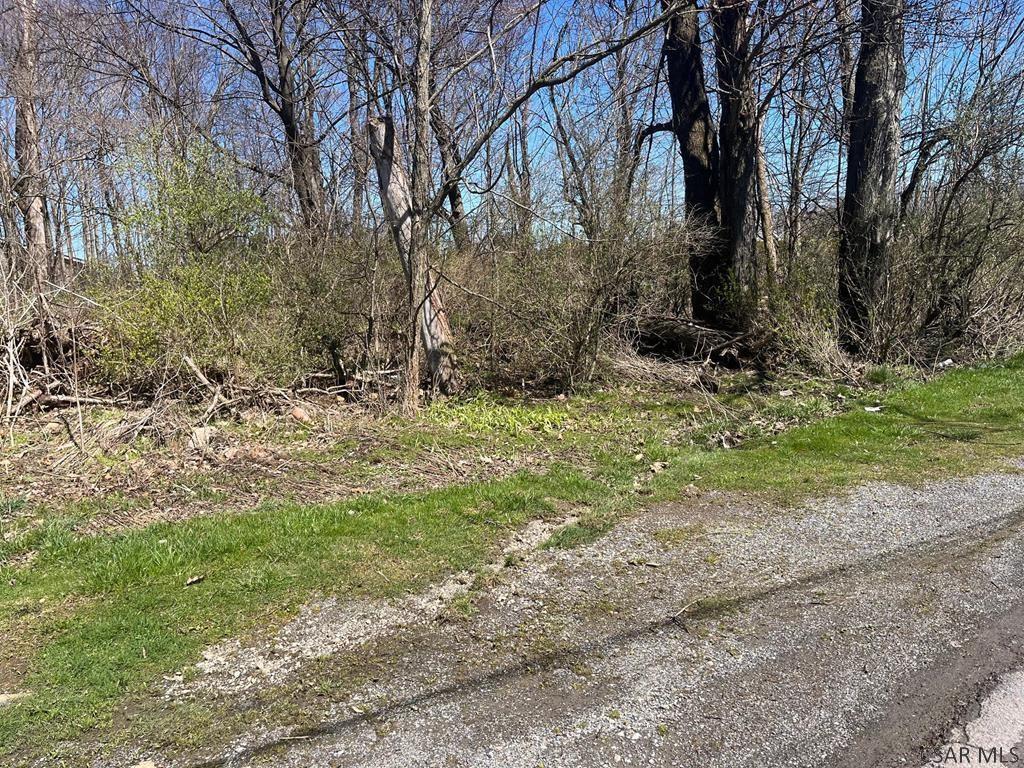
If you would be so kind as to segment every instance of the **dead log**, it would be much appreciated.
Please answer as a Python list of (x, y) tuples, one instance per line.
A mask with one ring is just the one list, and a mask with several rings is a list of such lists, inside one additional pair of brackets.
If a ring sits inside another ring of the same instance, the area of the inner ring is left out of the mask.
[(670, 361), (708, 361), (727, 367), (738, 367), (747, 354), (746, 342), (750, 334), (736, 335), (707, 327), (688, 319), (670, 316), (646, 316), (637, 319), (629, 340), (639, 354)]

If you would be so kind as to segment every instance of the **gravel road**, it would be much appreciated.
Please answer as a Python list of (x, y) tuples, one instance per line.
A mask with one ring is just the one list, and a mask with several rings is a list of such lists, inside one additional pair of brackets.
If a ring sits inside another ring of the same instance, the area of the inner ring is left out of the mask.
[[(875, 484), (836, 498), (781, 510), (750, 498), (714, 494), (641, 512), (592, 545), (567, 551), (543, 550), (510, 559), (475, 596), (475, 613), (452, 620), (442, 605), (464, 591), (447, 586), (427, 597), (340, 609), (333, 603), (312, 608), (262, 646), (212, 649), (189, 690), (169, 688), (169, 696), (220, 695), (241, 709), (266, 699), (266, 686), (283, 686), (314, 659), (321, 674), (354, 675), (345, 695), (323, 703), (312, 725), (283, 724), (170, 761), (180, 766), (308, 766), (558, 768), (609, 766), (905, 766), (982, 764), (978, 749), (1002, 748), (1004, 764), (1024, 754), (1024, 475), (1003, 473), (912, 488)], [(358, 658), (371, 672), (355, 675), (351, 664), (332, 667), (327, 654)]]

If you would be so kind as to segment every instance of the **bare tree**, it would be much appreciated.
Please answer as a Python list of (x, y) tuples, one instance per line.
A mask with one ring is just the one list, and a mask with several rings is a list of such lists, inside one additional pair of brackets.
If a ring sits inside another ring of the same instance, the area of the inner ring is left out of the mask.
[[(532, 66), (522, 86), (510, 97), (499, 91), (495, 100), (479, 105), (489, 113), (457, 156), (453, 153), (445, 163), (441, 185), (431, 194), (430, 136), (433, 106), (459, 75), (470, 71), (471, 64), (494, 52), (495, 41), (508, 37), (535, 14), (535, 7), (513, 12), (509, 19), (486, 13), (487, 34), (479, 36), (479, 47), (467, 50), (462, 62), (450, 69), (444, 78), (433, 78), (431, 51), (433, 27), (431, 0), (419, 0), (414, 11), (413, 63), (406, 72), (396, 51), (402, 50), (401, 41), (388, 37), (386, 31), (376, 28), (393, 62), (397, 58), (399, 83), (411, 92), (412, 148), (412, 183), (405, 182), (393, 126), (385, 116), (370, 124), (370, 150), (374, 157), (383, 198), (387, 201), (387, 215), (400, 255), (404, 254), (409, 290), (411, 336), (443, 331), (426, 343), (431, 379), (441, 392), (455, 389), (454, 347), (426, 253), (428, 227), (478, 154), (536, 92), (564, 84), (659, 28), (677, 7), (670, 5), (666, 12), (642, 23), (580, 44), (579, 48), (562, 54), (556, 44), (550, 60), (536, 72)], [(418, 362), (412, 359), (419, 348), (409, 344), (404, 409), (414, 410)]]
[(719, 133), (719, 193), (723, 246), (730, 277), (730, 304), (723, 320), (738, 327), (749, 325), (756, 297), (757, 179), (758, 104), (754, 93), (751, 55), (750, 3), (746, 0), (729, 0), (717, 4), (711, 15), (716, 40), (715, 54), (720, 104)]
[[(465, 206), (463, 200), (460, 180), (451, 176), (451, 170), (459, 166), (459, 150), (453, 135), (453, 129), (444, 113), (440, 99), (434, 99), (430, 109), (430, 122), (439, 153), (442, 182), (448, 189), (448, 214), (451, 226), (452, 237), (457, 251), (465, 251), (469, 246), (469, 232)], [(433, 84), (430, 89), (433, 93)]]
[[(709, 247), (694, 250), (689, 257), (692, 297), (691, 302), (693, 318), (706, 323), (717, 323), (723, 315), (724, 287), (728, 282), (729, 262), (720, 243), (718, 144), (710, 108), (704, 70), (699, 18), (696, 2), (691, 0), (668, 20), (663, 51), (672, 109), (670, 126), (676, 138), (683, 163), (685, 214), (688, 222), (711, 229), (713, 236)], [(663, 9), (669, 6), (668, 0), (663, 0)]]
[[(819, 341), (835, 355), (831, 318), (842, 316), (851, 352), (921, 356), (984, 336), (1013, 310), (1024, 232), (1019, 176), (1024, 150), (1024, 28), (1020, 0), (979, 0), (978, 8), (941, 0), (914, 3), (907, 21), (901, 0), (620, 0), (581, 2), (465, 0), (152, 0), (111, 8), (97, 0), (17, 0), (7, 12), (0, 46), (9, 106), (0, 174), (0, 220), (8, 258), (37, 286), (69, 278), (118, 290), (193, 267), (202, 272), (252, 265), (305, 361), (328, 350), (338, 380), (373, 357), (375, 369), (406, 368), (404, 405), (412, 411), (424, 380), (440, 393), (471, 382), (476, 371), (574, 384), (590, 376), (612, 336), (649, 352), (639, 337), (651, 317), (675, 327), (713, 327), (699, 341), (760, 330)], [(251, 229), (208, 216), (224, 200), (253, 212)], [(802, 320), (817, 324), (811, 334), (795, 332)], [(661, 352), (689, 355), (695, 344)]]
[(36, 0), (17, 0), (16, 6), (20, 23), (18, 48), (12, 77), (15, 97), (15, 156), (18, 170), (15, 184), (18, 206), (22, 214), (25, 240), (25, 271), (37, 291), (41, 293), (48, 274), (48, 256), (44, 193), (40, 144), (40, 127), (37, 109), (38, 89), (37, 61), (39, 35)]
[(319, 38), (314, 26), (315, 4), (310, 0), (245, 0), (241, 6), (230, 0), (192, 0), (182, 18), (154, 5), (132, 5), (134, 12), (149, 23), (226, 52), (232, 62), (242, 68), (254, 81), (258, 97), (276, 118), (281, 131), (290, 173), (290, 180), (306, 230), (321, 239), (326, 225), (327, 211), (320, 146), (322, 138), (316, 131), (315, 114), (318, 81), (332, 76), (333, 72), (323, 71), (311, 61)]
[(906, 75), (904, 56), (904, 6), (902, 0), (864, 0), (861, 9), (861, 41), (856, 70), (853, 104), (850, 113), (848, 161), (839, 256), (839, 295), (846, 344), (853, 350), (862, 350), (872, 341), (872, 314), (884, 296), (889, 275), (892, 242), (899, 210), (896, 188), (901, 135), (900, 118)]
[(414, 410), (418, 399), (420, 350), (425, 350), (432, 381), (441, 392), (449, 394), (456, 389), (457, 383), (450, 327), (443, 304), (440, 289), (430, 272), (426, 256), (426, 244), (421, 212), (414, 209), (416, 187), (411, 185), (403, 161), (393, 122), (390, 118), (371, 118), (368, 124), (369, 146), (374, 160), (386, 215), (407, 280), (410, 311), (409, 327), (414, 329), (407, 343), (405, 403), (407, 410)]
[(363, 208), (365, 203), (367, 183), (368, 156), (366, 142), (366, 137), (363, 127), (366, 122), (363, 117), (366, 107), (367, 94), (363, 84), (366, 79), (366, 73), (361, 71), (362, 64), (359, 57), (365, 55), (366, 45), (362, 35), (351, 35), (347, 41), (345, 53), (345, 64), (348, 93), (348, 110), (352, 187), (352, 221), (354, 231), (361, 232), (363, 225)]
[[(268, 18), (263, 27), (269, 30), (269, 51), (263, 51), (230, 0), (223, 0), (223, 7), (235, 31), (230, 39), (247, 61), (258, 83), (263, 100), (279, 118), (284, 134), (286, 151), (291, 165), (292, 181), (306, 225), (314, 231), (322, 227), (326, 213), (321, 165), (313, 124), (313, 105), (315, 101), (315, 85), (312, 78), (302, 76), (308, 73), (302, 51), (308, 44), (307, 36), (312, 4), (308, 2), (285, 3), (281, 0), (267, 0)], [(265, 59), (270, 59), (273, 70), (266, 66)]]

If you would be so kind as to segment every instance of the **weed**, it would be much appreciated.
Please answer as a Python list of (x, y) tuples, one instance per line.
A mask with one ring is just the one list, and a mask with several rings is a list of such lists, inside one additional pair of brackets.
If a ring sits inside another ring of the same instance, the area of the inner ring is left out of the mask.
[(652, 533), (653, 538), (662, 546), (666, 548), (676, 548), (701, 536), (706, 532), (705, 526), (698, 524), (680, 527), (660, 529)]

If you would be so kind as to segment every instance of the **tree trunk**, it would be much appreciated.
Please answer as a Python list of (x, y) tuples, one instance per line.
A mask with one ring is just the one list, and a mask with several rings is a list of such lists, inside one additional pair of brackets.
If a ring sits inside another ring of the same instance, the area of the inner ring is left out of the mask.
[(838, 29), (838, 52), (839, 74), (841, 83), (842, 109), (840, 135), (840, 143), (844, 143), (848, 138), (848, 132), (855, 91), (853, 48), (854, 23), (850, 9), (851, 0), (835, 0), (836, 10), (836, 21)]
[(728, 0), (714, 9), (712, 20), (716, 41), (716, 60), (720, 97), (719, 143), (719, 195), (725, 256), (731, 280), (728, 321), (736, 328), (743, 328), (749, 324), (752, 312), (756, 305), (756, 283), (757, 197), (756, 182), (758, 117), (753, 88), (749, 46), (748, 16), (749, 4), (748, 0)]
[(516, 184), (514, 197), (516, 201), (516, 227), (515, 236), (517, 244), (524, 246), (532, 241), (533, 209), (533, 199), (531, 157), (529, 143), (530, 111), (530, 102), (526, 101), (520, 112), (519, 123), (514, 126), (514, 132), (517, 143), (518, 164), (514, 164)]
[(319, 153), (308, 131), (304, 129), (296, 112), (291, 106), (282, 108), (281, 117), (285, 133), (286, 149), (293, 177), (293, 186), (296, 192), (304, 225), (315, 234), (323, 228), (325, 211), (322, 175), (319, 164)]
[[(803, 98), (797, 98), (794, 105), (793, 126), (787, 149), (787, 172), (786, 247), (787, 255), (785, 272), (787, 279), (793, 275), (795, 264), (799, 262), (801, 252), (803, 191), (805, 177), (807, 172), (805, 158), (805, 145), (807, 137), (806, 103)], [(797, 94), (805, 94), (808, 90), (807, 66), (803, 61), (798, 70), (796, 89)]]
[(47, 241), (47, 251), (50, 256), (48, 272), (52, 281), (62, 281), (65, 276), (63, 229), (64, 225), (61, 207), (62, 191), (59, 186), (56, 190), (57, 197), (48, 199), (44, 202), (44, 222), (46, 227)]
[[(292, 180), (304, 225), (316, 241), (323, 237), (326, 224), (326, 205), (323, 176), (320, 161), (319, 145), (315, 138), (314, 117), (314, 84), (309, 76), (304, 83), (299, 81), (298, 72), (301, 63), (287, 37), (287, 16), (290, 12), (281, 0), (274, 0), (270, 3), (271, 21), (270, 30), (277, 70), (276, 101), (265, 94), (265, 100), (278, 115), (285, 135), (285, 147), (292, 173)], [(247, 34), (243, 37), (258, 79), (267, 78), (258, 55)], [(302, 39), (297, 41), (297, 50), (302, 48)], [(241, 23), (236, 20), (236, 25), (241, 31)], [(267, 95), (271, 91), (264, 85)]]
[[(122, 231), (121, 222), (125, 207), (124, 202), (114, 182), (111, 166), (107, 161), (107, 151), (105, 143), (101, 143), (97, 164), (99, 191), (110, 229), (110, 242), (113, 252), (111, 261), (119, 268), (136, 277), (141, 276), (141, 264), (137, 263), (137, 254), (129, 252), (127, 238)], [(103, 229), (102, 215), (98, 221), (102, 232)]]
[(842, 100), (841, 105), (840, 123), (837, 135), (839, 146), (839, 161), (836, 165), (836, 203), (837, 217), (841, 224), (843, 214), (841, 193), (845, 150), (848, 149), (850, 120), (853, 107), (855, 80), (855, 66), (853, 46), (855, 27), (851, 11), (851, 6), (855, 0), (835, 0), (835, 5), (837, 32), (837, 53)]
[[(426, 234), (415, 232), (412, 190), (403, 166), (391, 118), (373, 118), (368, 123), (369, 147), (376, 169), (386, 216), (408, 281), (412, 285), (417, 281), (416, 264), (410, 255), (419, 259), (424, 250), (421, 244), (415, 242), (414, 236)], [(420, 266), (421, 283), (417, 293), (410, 293), (410, 300), (428, 360), (428, 368), (434, 385), (443, 393), (448, 394), (456, 390), (457, 385), (451, 332), (439, 287), (426, 268)]]
[(903, 0), (862, 0), (861, 45), (857, 65), (853, 104), (850, 115), (848, 160), (839, 259), (839, 298), (843, 324), (844, 344), (853, 351), (863, 351), (873, 342), (875, 314), (885, 295), (890, 270), (891, 244), (898, 216), (899, 205), (895, 188), (900, 145), (900, 113), (906, 78), (903, 44)]
[[(684, 208), (687, 221), (692, 225), (710, 230), (711, 243), (709, 248), (695, 249), (688, 255), (691, 278), (691, 305), (694, 319), (710, 325), (717, 324), (723, 313), (722, 309), (728, 277), (728, 266), (719, 242), (720, 226), (718, 215), (718, 147), (707, 94), (696, 2), (692, 2), (668, 21), (663, 51), (667, 69), (669, 91), (672, 107), (672, 128), (678, 144), (683, 163), (684, 183)], [(668, 9), (669, 0), (662, 0), (662, 7)]]
[(611, 95), (614, 105), (615, 164), (613, 169), (611, 185), (610, 212), (613, 222), (611, 227), (605, 226), (605, 229), (617, 234), (626, 230), (631, 201), (630, 188), (633, 175), (634, 152), (633, 147), (634, 121), (633, 117), (636, 95), (635, 83), (631, 81), (630, 61), (626, 49), (617, 52), (614, 57), (614, 87)]
[(363, 208), (366, 190), (368, 161), (365, 134), (361, 129), (362, 121), (360, 117), (366, 99), (357, 57), (360, 53), (365, 51), (365, 44), (360, 36), (346, 48), (346, 75), (348, 90), (348, 112), (351, 153), (352, 191), (352, 227), (354, 232), (361, 233), (363, 229)]
[(773, 286), (777, 283), (778, 271), (778, 255), (775, 234), (774, 217), (772, 212), (768, 171), (761, 132), (762, 121), (759, 120), (756, 144), (756, 170), (758, 201), (758, 208), (765, 254), (765, 271), (769, 285)]
[[(324, 185), (318, 146), (313, 135), (313, 124), (311, 83), (300, 86), (296, 79), (290, 55), (278, 48), (280, 104), (278, 112), (285, 136), (285, 147), (292, 173), (293, 187), (297, 196), (304, 225), (317, 238), (322, 235), (326, 216)], [(303, 95), (300, 91), (303, 86), (308, 92)]]
[[(272, 70), (264, 64), (264, 53), (256, 44), (252, 35), (229, 1), (222, 4), (235, 30), (230, 44), (241, 54), (259, 86), (261, 98), (279, 118), (285, 137), (285, 151), (292, 174), (292, 188), (297, 197), (303, 222), (314, 241), (321, 240), (325, 234), (326, 220), (326, 197), (314, 119), (315, 90), (307, 53), (309, 41), (304, 36), (310, 3), (286, 3), (282, 0), (269, 0), (269, 24), (264, 21), (263, 27), (270, 37)], [(298, 80), (305, 60), (306, 82)], [(295, 29), (293, 38), (289, 39), (289, 31)]]
[(451, 128), (442, 113), (440, 104), (435, 103), (430, 110), (430, 123), (440, 155), (442, 179), (447, 188), (452, 237), (457, 251), (464, 252), (469, 246), (469, 233), (464, 204), (458, 180), (450, 176), (452, 170), (460, 165), (458, 149), (453, 137)]
[(15, 185), (7, 157), (3, 155), (0, 159), (0, 224), (3, 230), (3, 248), (0, 266), (4, 280), (11, 276), (19, 264), (21, 254), (20, 233), (17, 221), (17, 210), (15, 191)]
[(38, 115), (36, 111), (37, 87), (37, 53), (38, 35), (35, 0), (15, 0), (20, 18), (20, 36), (13, 74), (15, 101), (15, 152), (18, 174), (15, 184), (18, 195), (18, 206), (22, 214), (25, 237), (25, 256), (24, 273), (40, 296), (47, 276), (47, 243)]
[(64, 223), (63, 229), (65, 254), (63, 268), (66, 275), (73, 276), (77, 273), (79, 265), (84, 262), (84, 254), (82, 260), (76, 259), (75, 252), (76, 244), (71, 222), (71, 205), (66, 194), (62, 194), (60, 201), (61, 218)]

